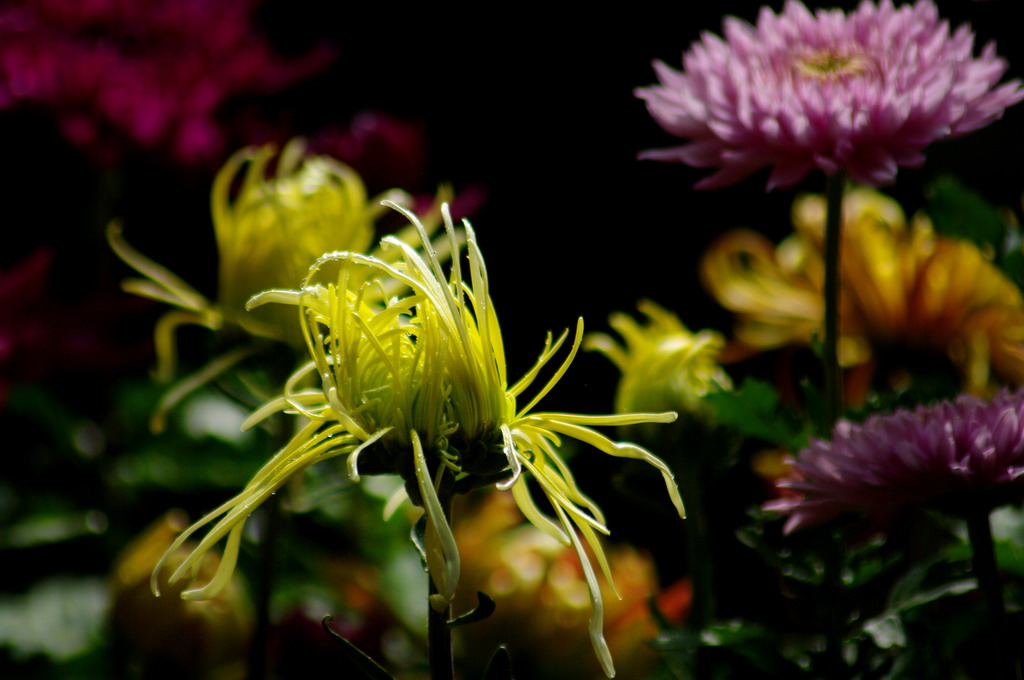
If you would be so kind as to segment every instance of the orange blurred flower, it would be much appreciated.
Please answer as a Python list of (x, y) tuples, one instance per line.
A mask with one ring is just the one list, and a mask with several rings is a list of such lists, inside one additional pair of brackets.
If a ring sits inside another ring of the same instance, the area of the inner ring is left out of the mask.
[[(845, 196), (841, 262), (840, 322), (840, 364), (872, 371), (883, 346), (930, 352), (948, 357), (961, 376), (963, 390), (977, 394), (989, 392), (998, 381), (1024, 384), (1024, 300), (1019, 289), (974, 244), (936, 234), (926, 216), (916, 215), (909, 224), (896, 201), (870, 189), (856, 188)], [(810, 195), (799, 197), (792, 208), (795, 232), (776, 246), (752, 230), (735, 230), (724, 235), (711, 245), (700, 266), (704, 285), (723, 306), (739, 315), (735, 332), (738, 343), (748, 351), (763, 351), (791, 345), (806, 345), (821, 332), (822, 321), (824, 196)]]
[[(469, 677), (479, 677), (498, 644), (508, 644), (517, 677), (568, 680), (602, 677), (601, 667), (592, 652), (585, 625), (591, 613), (588, 595), (575, 552), (524, 521), (511, 498), (504, 494), (485, 494), (471, 511), (459, 512), (455, 532), (462, 554), (462, 578), (453, 609), (458, 614), (476, 606), (474, 592), (483, 591), (496, 602), (496, 610), (489, 618), (456, 629), (461, 652), (459, 663)], [(618, 597), (607, 582), (602, 582), (606, 640), (622, 677), (645, 677), (657, 661), (657, 654), (646, 644), (657, 632), (646, 601), (659, 589), (652, 558), (629, 546), (621, 545), (607, 549)], [(678, 593), (664, 603), (671, 618), (681, 618)]]

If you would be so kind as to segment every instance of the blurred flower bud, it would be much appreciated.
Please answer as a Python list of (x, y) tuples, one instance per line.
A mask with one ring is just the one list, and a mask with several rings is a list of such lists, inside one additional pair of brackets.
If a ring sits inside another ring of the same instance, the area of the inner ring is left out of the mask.
[[(458, 664), (471, 677), (480, 677), (492, 653), (500, 643), (508, 644), (517, 678), (572, 680), (602, 677), (601, 667), (592, 653), (586, 627), (591, 608), (574, 551), (523, 521), (512, 499), (504, 494), (487, 494), (472, 511), (458, 511), (457, 515), (466, 519), (457, 523), (456, 536), (463, 555), (463, 579), (453, 608), (457, 614), (475, 607), (475, 591), (483, 591), (496, 602), (496, 610), (488, 619), (457, 628)], [(651, 557), (629, 546), (619, 545), (607, 550), (615, 588), (602, 581), (606, 639), (621, 677), (645, 677), (655, 664), (658, 656), (645, 643), (657, 633), (646, 602), (657, 590), (657, 580)]]
[(724, 337), (712, 330), (689, 331), (676, 315), (649, 300), (642, 300), (637, 307), (648, 319), (643, 325), (624, 313), (612, 313), (609, 322), (622, 338), (622, 344), (606, 334), (591, 334), (585, 339), (584, 347), (604, 354), (620, 369), (621, 376), (616, 395), (615, 408), (617, 412), (654, 412), (672, 410), (679, 412), (679, 419), (671, 426), (654, 429), (644, 425), (633, 426), (628, 435), (650, 445), (654, 441), (664, 442), (670, 436), (674, 445), (684, 445), (696, 435), (703, 437), (716, 429), (713, 408), (703, 398), (714, 391), (732, 389), (731, 380), (717, 360), (725, 345)]
[[(143, 655), (149, 663), (171, 664), (189, 677), (225, 679), (243, 677), (247, 650), (253, 627), (253, 617), (249, 598), (235, 576), (218, 596), (208, 601), (186, 601), (179, 597), (183, 584), (169, 585), (166, 578), (190, 551), (192, 547), (182, 546), (159, 574), (161, 597), (154, 596), (150, 586), (150, 576), (154, 566), (179, 532), (187, 525), (187, 519), (182, 511), (170, 511), (133, 540), (116, 559), (111, 572), (111, 624), (116, 636)], [(207, 555), (198, 567), (201, 574), (213, 575), (220, 559), (212, 553)]]
[[(411, 199), (396, 189), (371, 201), (359, 176), (349, 167), (327, 156), (304, 156), (304, 143), (294, 139), (281, 153), (274, 173), (268, 176), (268, 167), (277, 153), (273, 145), (246, 149), (234, 155), (219, 173), (212, 189), (212, 214), (220, 259), (218, 302), (225, 318), (252, 333), (301, 345), (303, 340), (293, 310), (278, 306), (266, 306), (247, 312), (244, 305), (257, 293), (275, 288), (294, 288), (302, 282), (311, 265), (324, 253), (335, 251), (366, 253), (375, 239), (374, 221), (386, 210), (379, 202), (384, 199), (406, 202)], [(231, 198), (232, 184), (239, 180), (238, 194)]]

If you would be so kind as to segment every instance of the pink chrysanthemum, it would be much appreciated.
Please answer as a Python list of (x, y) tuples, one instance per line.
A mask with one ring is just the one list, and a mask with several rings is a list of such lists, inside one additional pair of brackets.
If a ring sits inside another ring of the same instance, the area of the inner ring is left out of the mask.
[(1024, 389), (1012, 393), (1004, 390), (989, 402), (967, 395), (935, 405), (870, 417), (862, 425), (840, 420), (834, 428), (831, 441), (812, 440), (811, 445), (800, 452), (793, 468), (795, 480), (778, 484), (795, 494), (769, 503), (766, 507), (791, 515), (785, 527), (786, 533), (808, 526), (819, 524), (847, 511), (884, 512), (933, 501), (951, 504), (979, 497), (992, 504), (1007, 501), (1012, 493), (1024, 492)]
[(895, 8), (890, 0), (877, 5), (866, 0), (849, 16), (838, 10), (820, 10), (813, 14), (799, 1), (788, 0), (780, 16), (766, 7), (761, 10), (756, 27), (731, 16), (724, 21), (724, 40), (707, 32), (683, 57), (683, 73), (655, 61), (660, 85), (636, 89), (636, 96), (646, 101), (650, 114), (666, 131), (691, 141), (684, 146), (645, 152), (641, 157), (719, 169), (696, 185), (706, 189), (728, 186), (765, 167), (772, 167), (768, 188), (793, 186), (817, 167), (830, 175), (845, 168), (854, 182), (875, 186), (892, 183), (899, 166), (919, 167), (924, 161), (923, 150), (934, 141), (958, 136), (982, 127), (1000, 117), (1004, 109), (1024, 98), (1019, 79), (996, 87), (1007, 66), (995, 53), (994, 43), (987, 44), (978, 58), (973, 57), (974, 34), (966, 24), (950, 34), (948, 22), (939, 20), (935, 4), (930, 0)]

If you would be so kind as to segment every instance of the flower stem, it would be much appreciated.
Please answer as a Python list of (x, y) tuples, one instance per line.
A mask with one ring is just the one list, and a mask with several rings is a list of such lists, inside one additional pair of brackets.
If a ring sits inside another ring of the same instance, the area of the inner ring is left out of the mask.
[[(260, 510), (263, 514), (263, 529), (259, 545), (259, 564), (255, 585), (254, 601), (256, 612), (256, 621), (249, 650), (247, 676), (248, 680), (264, 680), (270, 676), (270, 662), (268, 655), (271, 627), (270, 612), (280, 540), (281, 526), (285, 519), (279, 496), (272, 495)], [(274, 450), (280, 450), (287, 442), (289, 438), (288, 424), (280, 413), (267, 422), (272, 432), (271, 442)]]
[[(826, 213), (824, 251), (824, 335), (822, 347), (822, 354), (826, 415), (820, 435), (827, 438), (843, 410), (842, 397), (842, 375), (838, 357), (841, 247), (843, 212), (842, 204), (846, 177), (845, 170), (826, 176)], [(828, 678), (839, 678), (849, 676), (842, 656), (843, 624), (834, 608), (826, 608), (826, 638), (825, 661)], [(833, 536), (830, 545), (826, 546), (825, 582), (824, 595), (830, 600), (841, 596), (841, 548), (838, 537)]]
[(275, 496), (269, 499), (261, 509), (263, 516), (263, 529), (259, 547), (259, 571), (256, 577), (256, 590), (255, 594), (256, 622), (249, 650), (248, 680), (264, 680), (269, 677), (269, 663), (267, 652), (270, 647), (270, 605), (277, 559), (280, 525), (283, 520), (279, 499)]
[[(715, 621), (715, 606), (714, 559), (709, 535), (704, 493), (706, 481), (709, 477), (705, 468), (697, 462), (686, 460), (680, 467), (680, 489), (686, 501), (687, 515), (685, 530), (688, 553), (688, 565), (691, 579), (692, 595), (691, 605), (686, 617), (686, 627), (700, 640), (704, 630)], [(695, 646), (689, 659), (690, 671), (693, 677), (706, 677), (710, 671), (707, 649), (701, 646)]]
[[(450, 605), (440, 612), (435, 610), (432, 606), (428, 606), (428, 638), (430, 674), (431, 680), (454, 680), (454, 668), (451, 629), (448, 624), (451, 617)], [(444, 512), (444, 519), (450, 526), (452, 519), (452, 506), (454, 495), (454, 479), (450, 471), (445, 470), (437, 492), (439, 501)], [(428, 573), (429, 595), (433, 595), (439, 592), (432, 579)]]
[(824, 582), (819, 603), (823, 608), (825, 643), (824, 666), (824, 676), (830, 680), (838, 680), (850, 677), (851, 673), (843, 657), (843, 648), (845, 625), (843, 614), (845, 608), (836, 604), (846, 602), (845, 594), (843, 590), (841, 576), (843, 557), (842, 535), (832, 530), (828, 535), (829, 540), (824, 547)]
[(838, 358), (839, 323), (840, 255), (842, 216), (842, 204), (845, 181), (845, 171), (840, 171), (826, 177), (826, 217), (824, 254), (825, 258), (823, 365), (826, 412), (825, 432), (826, 436), (842, 412), (842, 376)]
[(687, 521), (686, 530), (689, 566), (692, 580), (692, 602), (687, 618), (687, 625), (698, 633), (714, 620), (714, 597), (713, 562), (704, 503), (704, 487), (706, 475), (702, 466), (695, 464), (683, 464), (684, 472), (679, 477), (687, 507)]
[(987, 508), (969, 513), (966, 519), (969, 539), (972, 547), (972, 568), (985, 599), (992, 631), (991, 639), (994, 643), (995, 648), (990, 658), (994, 660), (996, 667), (992, 677), (1018, 680), (1022, 678), (1021, 660), (1008, 639), (1007, 620), (1003, 599), (1002, 585), (998, 573), (990, 525), (989, 510)]

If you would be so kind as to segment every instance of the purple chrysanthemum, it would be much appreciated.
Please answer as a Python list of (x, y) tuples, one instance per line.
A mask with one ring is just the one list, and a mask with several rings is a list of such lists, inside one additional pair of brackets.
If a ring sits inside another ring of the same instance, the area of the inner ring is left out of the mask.
[(956, 502), (958, 496), (984, 496), (994, 502), (1007, 499), (1002, 492), (1013, 486), (1024, 492), (1024, 389), (1012, 393), (1004, 390), (989, 402), (966, 395), (930, 406), (869, 417), (862, 425), (840, 420), (835, 426), (831, 441), (814, 440), (799, 454), (794, 466), (796, 480), (779, 483), (795, 494), (772, 502), (766, 507), (791, 515), (785, 527), (785, 533), (824, 522), (846, 511), (883, 512), (932, 501)]
[(645, 152), (642, 157), (719, 169), (696, 185), (706, 189), (728, 186), (765, 167), (773, 167), (767, 188), (793, 186), (817, 167), (830, 175), (845, 168), (854, 182), (875, 186), (892, 183), (899, 166), (919, 167), (924, 161), (923, 150), (933, 141), (958, 136), (987, 125), (1024, 96), (1019, 79), (994, 87), (1006, 70), (1006, 62), (995, 55), (994, 43), (987, 44), (978, 58), (973, 57), (974, 34), (966, 24), (952, 33), (931, 0), (895, 8), (890, 0), (877, 5), (866, 0), (849, 16), (838, 10), (820, 10), (813, 14), (799, 1), (788, 0), (781, 15), (762, 7), (756, 27), (731, 16), (724, 21), (724, 40), (707, 32), (683, 57), (683, 73), (656, 61), (654, 65), (661, 84), (635, 90), (657, 122), (668, 132), (691, 141), (684, 146)]

